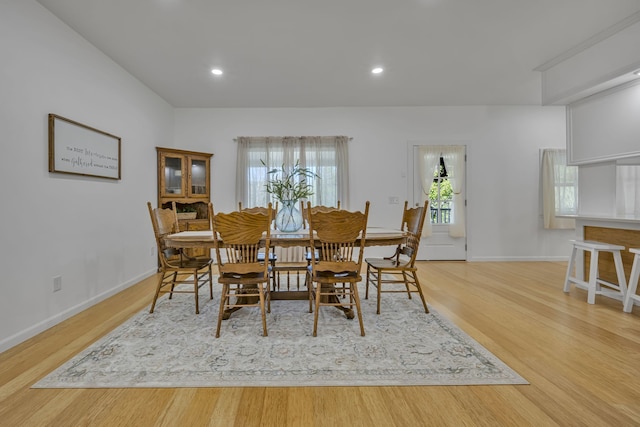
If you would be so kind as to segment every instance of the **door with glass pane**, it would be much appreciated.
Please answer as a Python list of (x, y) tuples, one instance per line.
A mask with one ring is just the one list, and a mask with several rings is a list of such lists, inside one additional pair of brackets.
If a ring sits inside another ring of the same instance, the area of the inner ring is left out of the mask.
[[(450, 155), (439, 156), (433, 163), (433, 178), (430, 182), (429, 190), (425, 190), (425, 182), (421, 175), (421, 167), (419, 163), (421, 159), (419, 145), (414, 145), (409, 147), (413, 162), (412, 176), (413, 180), (413, 206), (423, 205), (425, 200), (429, 199), (429, 210), (426, 220), (422, 239), (417, 259), (428, 260), (466, 260), (466, 234), (461, 237), (452, 237), (451, 228), (456, 218), (463, 221), (462, 227), (466, 226), (464, 222), (466, 207), (466, 183), (463, 178), (453, 186), (452, 169), (454, 165)], [(466, 176), (466, 156), (464, 147), (456, 146), (465, 158), (455, 163), (458, 167), (463, 167), (465, 171), (458, 171), (458, 176), (462, 177)], [(430, 233), (428, 225), (426, 221), (430, 222)]]

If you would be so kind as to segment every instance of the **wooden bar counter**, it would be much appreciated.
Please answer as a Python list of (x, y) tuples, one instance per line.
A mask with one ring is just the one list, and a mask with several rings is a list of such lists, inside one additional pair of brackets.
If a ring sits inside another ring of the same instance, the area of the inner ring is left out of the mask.
[[(597, 241), (624, 246), (626, 249), (621, 252), (626, 279), (629, 280), (634, 254), (628, 251), (629, 248), (640, 248), (640, 218), (597, 216), (575, 216), (576, 222), (576, 238), (580, 239)], [(612, 255), (609, 253), (602, 253), (599, 258), (599, 264), (598, 266), (601, 278), (608, 281), (617, 282), (616, 273)], [(590, 255), (586, 253), (583, 265), (576, 268), (582, 268), (584, 276), (588, 277), (589, 261)]]

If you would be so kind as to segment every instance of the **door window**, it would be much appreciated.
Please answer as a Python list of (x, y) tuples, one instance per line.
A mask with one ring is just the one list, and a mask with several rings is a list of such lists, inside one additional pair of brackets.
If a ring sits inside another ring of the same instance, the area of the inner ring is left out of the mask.
[(434, 171), (434, 178), (429, 191), (430, 220), (432, 224), (449, 224), (451, 220), (451, 216), (453, 193), (451, 183), (448, 178), (446, 166), (441, 156), (437, 167)]

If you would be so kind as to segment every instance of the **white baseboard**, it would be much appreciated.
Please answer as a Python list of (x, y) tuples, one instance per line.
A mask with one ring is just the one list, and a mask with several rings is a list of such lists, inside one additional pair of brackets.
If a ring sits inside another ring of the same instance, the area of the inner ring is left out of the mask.
[(542, 257), (485, 257), (479, 256), (481, 257), (472, 257), (466, 261), (471, 262), (568, 262), (569, 258), (568, 256)]
[(1, 353), (21, 343), (77, 314), (108, 298), (137, 283), (156, 273), (156, 268), (127, 281), (101, 294), (95, 296), (62, 312), (56, 314), (36, 324), (5, 339), (0, 342), (0, 353)]

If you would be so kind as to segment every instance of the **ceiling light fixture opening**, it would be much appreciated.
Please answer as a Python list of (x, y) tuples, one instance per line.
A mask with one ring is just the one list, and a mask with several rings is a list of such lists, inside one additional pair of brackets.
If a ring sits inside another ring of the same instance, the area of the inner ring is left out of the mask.
[(640, 69), (635, 71), (632, 73), (637, 76), (640, 76)]
[(211, 73), (215, 75), (222, 75), (223, 73), (223, 71), (221, 69), (215, 68), (211, 70)]
[(373, 74), (380, 74), (385, 70), (381, 67), (376, 67), (371, 70), (372, 75)]

